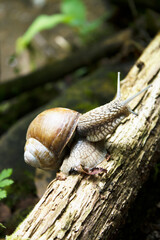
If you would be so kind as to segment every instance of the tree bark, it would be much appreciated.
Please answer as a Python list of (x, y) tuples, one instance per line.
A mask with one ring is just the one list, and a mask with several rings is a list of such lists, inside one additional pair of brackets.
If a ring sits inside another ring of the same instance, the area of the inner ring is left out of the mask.
[(60, 181), (56, 179), (51, 182), (43, 196), (29, 215), (19, 226), (9, 239), (37, 239), (41, 240), (54, 239), (86, 239), (90, 240), (99, 239), (105, 239), (110, 240), (114, 238), (120, 225), (124, 222), (124, 218), (131, 204), (148, 175), (151, 168), (155, 163), (158, 156), (156, 153), (160, 145), (160, 122), (159, 118), (160, 114), (160, 63), (159, 59), (160, 53), (160, 34), (158, 34), (145, 50), (128, 74), (122, 83), (122, 96), (124, 99), (134, 94), (148, 84), (152, 82), (152, 87), (145, 93), (136, 98), (129, 106), (140, 114), (137, 116), (131, 115), (123, 121), (112, 136), (107, 139), (106, 146), (111, 156), (109, 160), (105, 160), (99, 165), (107, 170), (109, 173), (97, 176), (87, 176), (80, 174), (72, 174), (64, 181)]

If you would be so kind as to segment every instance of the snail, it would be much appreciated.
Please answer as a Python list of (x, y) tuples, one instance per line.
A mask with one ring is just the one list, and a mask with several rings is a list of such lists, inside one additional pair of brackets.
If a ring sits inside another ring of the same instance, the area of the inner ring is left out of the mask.
[(24, 158), (26, 163), (30, 164), (31, 166), (46, 169), (53, 169), (57, 171), (60, 167), (60, 172), (63, 176), (67, 177), (71, 169), (81, 172), (87, 172), (88, 174), (92, 174), (104, 171), (104, 169), (97, 168), (97, 165), (105, 159), (106, 154), (106, 150), (104, 147), (104, 140), (108, 134), (112, 134), (123, 119), (131, 113), (138, 115), (131, 110), (127, 104), (140, 94), (148, 89), (152, 85), (150, 85), (126, 100), (121, 100), (120, 81), (120, 73), (118, 73), (117, 88), (117, 93), (116, 98), (109, 103), (96, 108), (83, 114), (77, 112), (66, 108), (54, 108), (46, 110), (41, 113), (31, 122), (27, 131), (25, 149)]

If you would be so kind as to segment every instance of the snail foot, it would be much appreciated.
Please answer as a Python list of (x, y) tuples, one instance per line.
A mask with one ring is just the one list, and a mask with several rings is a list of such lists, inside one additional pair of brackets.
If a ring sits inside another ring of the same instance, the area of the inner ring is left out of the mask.
[(85, 168), (81, 165), (79, 166), (78, 166), (76, 170), (79, 172), (84, 173), (88, 175), (94, 175), (102, 173), (107, 173), (107, 170), (103, 168), (99, 167), (95, 167), (90, 169), (89, 168)]

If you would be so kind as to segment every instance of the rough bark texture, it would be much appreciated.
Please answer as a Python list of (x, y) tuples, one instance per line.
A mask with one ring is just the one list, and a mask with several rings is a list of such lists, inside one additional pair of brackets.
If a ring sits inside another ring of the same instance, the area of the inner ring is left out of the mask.
[(109, 239), (113, 239), (119, 227), (123, 222), (128, 209), (148, 175), (150, 169), (156, 160), (156, 151), (160, 144), (160, 123), (159, 119), (160, 113), (160, 63), (159, 59), (160, 55), (160, 34), (158, 34), (135, 64), (123, 82), (122, 91), (122, 96), (125, 98), (137, 92), (149, 83), (154, 84), (148, 91), (135, 99), (129, 106), (140, 114), (137, 116), (131, 115), (127, 118), (122, 123), (111, 137), (107, 139), (106, 146), (111, 156), (109, 161), (104, 160), (100, 165), (107, 169), (108, 173), (101, 176), (88, 176), (77, 174), (71, 174), (65, 181), (53, 180), (48, 187), (45, 193), (39, 202), (28, 216), (17, 229), (9, 239), (38, 239), (42, 240), (51, 239)]

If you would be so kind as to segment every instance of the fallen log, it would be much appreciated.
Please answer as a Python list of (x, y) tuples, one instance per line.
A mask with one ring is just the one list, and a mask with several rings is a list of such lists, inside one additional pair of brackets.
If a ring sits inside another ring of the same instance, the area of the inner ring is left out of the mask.
[(18, 96), (0, 103), (0, 135), (10, 128), (10, 126), (14, 123), (19, 119), (29, 112), (31, 112), (35, 109), (45, 104), (52, 99), (53, 99), (60, 94), (60, 89), (58, 89), (58, 87), (53, 84), (47, 84), (45, 85), (34, 89), (28, 92), (25, 92), (19, 95)]
[(46, 83), (51, 82), (55, 82), (59, 80), (59, 79), (81, 67), (87, 66), (92, 64), (93, 62), (97, 61), (103, 57), (108, 57), (118, 52), (123, 47), (125, 43), (131, 39), (132, 32), (127, 29), (109, 38), (104, 39), (89, 47), (85, 47), (74, 53), (64, 59), (45, 66), (29, 74), (15, 78), (13, 81), (13, 79), (0, 84), (0, 101), (11, 98), (26, 91), (33, 90), (33, 88), (38, 87)]
[(124, 222), (124, 218), (127, 213), (130, 206), (147, 177), (151, 168), (155, 163), (158, 157), (157, 151), (160, 146), (160, 74), (160, 63), (159, 59), (160, 53), (160, 34), (158, 34), (145, 50), (140, 58), (139, 58), (122, 83), (122, 96), (125, 98), (137, 92), (151, 82), (153, 86), (145, 93), (136, 98), (130, 105), (132, 109), (136, 109), (139, 114), (138, 116), (131, 115), (123, 121), (112, 136), (107, 139), (106, 146), (111, 156), (109, 161), (104, 160), (99, 166), (107, 169), (108, 173), (98, 176), (87, 176), (79, 174), (72, 174), (64, 181), (54, 180), (50, 183), (43, 196), (35, 207), (12, 235), (7, 239), (46, 239), (86, 239), (90, 240), (99, 239), (106, 239), (110, 240), (114, 238), (120, 225)]

